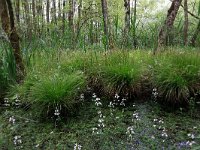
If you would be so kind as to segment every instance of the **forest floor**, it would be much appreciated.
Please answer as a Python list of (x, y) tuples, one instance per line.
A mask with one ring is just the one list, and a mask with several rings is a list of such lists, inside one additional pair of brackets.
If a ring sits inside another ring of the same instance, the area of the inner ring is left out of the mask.
[(23, 149), (27, 150), (36, 149), (45, 149), (50, 150), (54, 149), (59, 150), (81, 149), (92, 150), (113, 150), (111, 149), (120, 150), (129, 150), (134, 149), (145, 150), (152, 149), (150, 150), (173, 149), (200, 149), (200, 119), (197, 110), (187, 112), (183, 109), (173, 112), (164, 111), (159, 104), (153, 101), (147, 102), (128, 103), (126, 107), (108, 107), (109, 104), (102, 99), (102, 106), (96, 106), (94, 101), (90, 100), (86, 100), (83, 102), (78, 115), (67, 121), (55, 121), (52, 117), (52, 122), (46, 122), (39, 120), (32, 115), (31, 111), (28, 111), (21, 108), (13, 108), (0, 106), (0, 149)]

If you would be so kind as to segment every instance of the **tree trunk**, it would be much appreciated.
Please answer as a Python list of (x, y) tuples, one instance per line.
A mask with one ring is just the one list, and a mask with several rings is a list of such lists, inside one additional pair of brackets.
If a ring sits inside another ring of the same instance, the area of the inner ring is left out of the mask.
[(74, 19), (74, 0), (69, 0), (69, 7), (68, 18), (69, 28), (71, 36), (71, 45), (74, 49), (75, 44), (74, 39), (74, 21), (73, 23)]
[(63, 26), (62, 24), (63, 34), (65, 33), (65, 18), (66, 14), (65, 16), (65, 10), (64, 12), (66, 4), (65, 0), (63, 0), (63, 9), (62, 22)]
[(195, 47), (197, 38), (199, 33), (200, 33), (200, 19), (199, 22), (195, 31), (190, 42), (190, 45), (194, 47)]
[(104, 34), (106, 38), (106, 49), (108, 49), (109, 45), (109, 41), (108, 26), (108, 11), (107, 4), (107, 0), (101, 0), (102, 10), (103, 17), (104, 29)]
[(171, 6), (168, 11), (167, 17), (164, 24), (161, 29), (159, 33), (158, 40), (158, 44), (156, 50), (156, 51), (160, 50), (160, 49), (165, 43), (167, 35), (169, 31), (172, 27), (174, 23), (175, 19), (181, 4), (182, 0), (173, 0)]
[(16, 19), (19, 26), (20, 24), (20, 14), (19, 16), (20, 12), (20, 0), (16, 0), (16, 6), (15, 10), (16, 14)]
[(130, 28), (130, 0), (124, 0), (125, 14), (125, 32), (129, 32)]
[(137, 12), (137, 0), (135, 0), (134, 3), (134, 14), (133, 18), (134, 16), (133, 21), (133, 43), (135, 49), (137, 46), (136, 32), (136, 26)]
[(184, 0), (184, 15), (185, 19), (184, 24), (184, 44), (185, 46), (188, 45), (188, 11), (187, 13), (188, 7), (187, 0)]
[(58, 18), (60, 21), (61, 17), (61, 10), (62, 12), (61, 7), (61, 0), (59, 0), (58, 3), (58, 11), (59, 9), (58, 14)]
[(24, 65), (22, 59), (20, 50), (19, 37), (16, 30), (14, 20), (14, 15), (12, 5), (10, 0), (0, 0), (0, 12), (2, 23), (2, 27), (5, 32), (9, 38), (11, 45), (13, 49), (14, 59), (15, 57), (16, 68), (17, 82), (20, 83), (22, 81), (25, 74), (25, 70)]
[(23, 2), (24, 6), (25, 12), (26, 23), (27, 29), (27, 35), (29, 40), (31, 40), (32, 34), (32, 29), (31, 24), (32, 26), (31, 21), (29, 15), (29, 5), (28, 0), (24, 0), (24, 4)]
[(47, 0), (46, 9), (46, 14), (47, 28), (47, 32), (49, 32), (49, 28), (48, 25), (50, 21), (49, 10), (50, 12), (50, 5), (49, 0)]
[(55, 24), (57, 24), (57, 20), (56, 11), (56, 0), (53, 0), (53, 13), (54, 19), (53, 19)]
[(123, 41), (124, 39), (124, 43), (127, 47), (128, 43), (128, 40), (129, 42), (128, 37), (130, 29), (130, 0), (124, 0), (125, 14), (125, 23), (124, 32), (124, 36)]
[(33, 19), (32, 23), (33, 21), (33, 30), (36, 31), (36, 13), (35, 8), (36, 8), (35, 4), (35, 0), (32, 0), (32, 12), (33, 16), (32, 21)]
[(68, 19), (69, 26), (72, 31), (73, 29), (73, 21), (74, 11), (72, 10), (74, 10), (73, 6), (74, 0), (69, 0), (69, 6)]

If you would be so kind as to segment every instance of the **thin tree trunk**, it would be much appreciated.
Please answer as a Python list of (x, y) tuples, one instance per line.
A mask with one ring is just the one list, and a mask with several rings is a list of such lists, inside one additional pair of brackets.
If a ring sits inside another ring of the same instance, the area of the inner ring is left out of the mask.
[(128, 32), (129, 32), (130, 28), (130, 0), (124, 0), (125, 14), (125, 31)]
[(133, 43), (135, 48), (137, 47), (137, 43), (136, 34), (136, 26), (137, 12), (137, 0), (135, 0), (134, 3), (134, 14), (133, 18), (134, 16), (133, 21), (133, 39), (134, 37), (133, 41), (134, 39)]
[(57, 24), (57, 20), (56, 11), (56, 0), (53, 0), (53, 13), (54, 19), (54, 23)]
[(188, 7), (187, 0), (184, 0), (184, 15), (185, 19), (184, 24), (184, 44), (185, 46), (188, 45), (188, 11), (187, 13)]
[(103, 17), (104, 29), (104, 34), (106, 38), (106, 49), (108, 49), (109, 45), (109, 41), (108, 26), (108, 11), (107, 4), (107, 0), (101, 0), (102, 10)]
[(20, 24), (20, 0), (16, 0), (16, 10), (15, 8), (16, 14), (16, 19), (19, 26)]
[(77, 44), (78, 40), (79, 32), (80, 28), (80, 24), (82, 15), (82, 0), (79, 0), (78, 11), (78, 19), (76, 32), (76, 34), (77, 32), (75, 41)]
[(161, 29), (159, 33), (158, 40), (158, 44), (156, 49), (155, 49), (156, 51), (160, 50), (160, 49), (165, 43), (167, 35), (169, 31), (172, 27), (174, 23), (175, 19), (181, 4), (182, 0), (173, 0), (171, 6), (168, 11), (167, 17), (164, 24)]
[(63, 0), (63, 9), (62, 22), (63, 26), (62, 24), (63, 31), (63, 35), (65, 32), (65, 15), (66, 17), (65, 13), (64, 9), (65, 9), (66, 4), (65, 0)]
[(71, 36), (71, 44), (73, 48), (75, 47), (74, 34), (74, 0), (69, 0), (69, 7), (68, 18), (69, 28)]
[(124, 0), (125, 14), (125, 20), (124, 35), (124, 39), (123, 39), (126, 46), (128, 45), (128, 37), (130, 29), (130, 0)]
[(2, 23), (2, 27), (5, 32), (9, 38), (11, 45), (13, 49), (14, 59), (15, 57), (16, 68), (17, 82), (20, 83), (22, 81), (25, 74), (25, 68), (22, 59), (20, 48), (19, 40), (19, 36), (18, 35), (15, 27), (14, 16), (12, 5), (10, 0), (0, 0), (0, 12)]
[(199, 22), (195, 31), (190, 42), (190, 45), (194, 47), (195, 47), (197, 38), (200, 32), (200, 19)]
[[(49, 12), (50, 10), (50, 5), (49, 0), (47, 0), (46, 9), (46, 18), (47, 24), (49, 24), (50, 20)], [(49, 27), (47, 27), (47, 32), (49, 32)], [(49, 25), (47, 25), (47, 26), (48, 26)]]
[(35, 0), (32, 0), (32, 10), (33, 16), (32, 21), (33, 19), (32, 23), (33, 21), (33, 31), (36, 32), (36, 13), (35, 8), (36, 8), (35, 4)]
[(74, 4), (73, 6), (74, 0), (69, 0), (69, 6), (68, 19), (70, 29), (73, 31), (73, 22), (74, 10), (73, 12), (74, 8), (73, 9)]
[(58, 11), (59, 9), (58, 16), (59, 21), (61, 18), (61, 0), (59, 0), (58, 3)]
[(27, 31), (28, 39), (31, 40), (32, 34), (32, 29), (31, 25), (32, 25), (30, 21), (29, 12), (29, 5), (28, 0), (24, 0), (25, 17), (26, 19)]

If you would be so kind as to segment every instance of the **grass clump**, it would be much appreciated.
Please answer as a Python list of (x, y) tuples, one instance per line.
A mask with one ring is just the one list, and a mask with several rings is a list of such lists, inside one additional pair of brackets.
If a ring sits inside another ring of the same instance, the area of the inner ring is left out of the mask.
[(54, 113), (54, 110), (59, 107), (60, 111), (61, 111), (65, 114), (70, 114), (75, 112), (76, 111), (76, 107), (75, 107), (78, 102), (79, 101), (76, 101), (79, 96), (81, 91), (84, 90), (86, 81), (82, 73), (73, 73), (73, 74), (65, 75), (56, 75), (48, 77), (44, 77), (40, 79), (40, 81), (36, 83), (31, 87), (30, 92), (29, 101), (37, 106), (41, 106), (37, 108), (43, 108), (43, 110), (42, 111), (49, 115)]
[(131, 57), (129, 53), (125, 52), (118, 52), (114, 54), (113, 53), (108, 57), (106, 58), (105, 62), (101, 68), (101, 70), (102, 78), (105, 90), (112, 96), (117, 93), (122, 95), (125, 96), (130, 96), (130, 97), (134, 96), (138, 96), (141, 92), (141, 83), (144, 73), (145, 69), (145, 65), (144, 65), (139, 61), (135, 61), (137, 60), (137, 56)]
[(66, 117), (76, 113), (78, 104), (80, 102), (79, 99), (81, 92), (85, 91), (86, 81), (85, 77), (82, 72), (75, 72), (67, 74), (61, 73), (63, 72), (59, 72), (54, 74), (50, 75), (48, 74), (50, 73), (44, 74), (37, 74), (33, 75), (29, 74), (25, 80), (23, 84), (13, 86), (9, 93), (10, 96), (9, 96), (12, 101), (16, 101), (16, 95), (21, 101), (23, 106), (27, 107), (25, 108), (30, 108), (35, 112), (36, 116), (45, 117), (51, 117), (55, 115), (55, 110), (59, 116)]
[(163, 99), (168, 102), (174, 105), (185, 104), (183, 105), (188, 105), (188, 104), (190, 97), (194, 96), (196, 92), (200, 89), (200, 64), (199, 55), (196, 51), (195, 53), (179, 52), (173, 51), (173, 52), (162, 54), (162, 56), (158, 56), (155, 60), (154, 68), (154, 72), (152, 81), (155, 88), (158, 88), (158, 93), (161, 99)]

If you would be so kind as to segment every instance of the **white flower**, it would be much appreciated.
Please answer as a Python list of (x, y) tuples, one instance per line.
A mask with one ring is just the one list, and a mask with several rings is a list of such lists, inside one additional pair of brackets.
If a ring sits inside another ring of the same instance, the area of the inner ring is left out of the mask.
[(93, 93), (92, 98), (96, 99), (95, 98), (97, 97), (95, 93)]
[(100, 101), (100, 98), (96, 98), (96, 101)]
[(152, 134), (151, 139), (155, 139), (155, 136), (153, 135)]
[(116, 92), (115, 97), (117, 99), (120, 97)]
[(15, 120), (14, 116), (13, 116), (9, 118), (9, 122), (12, 122), (10, 123), (15, 124)]
[(81, 100), (84, 100), (84, 94), (81, 94), (80, 97)]
[(101, 106), (103, 104), (100, 102), (95, 102), (96, 107), (97, 106)]

